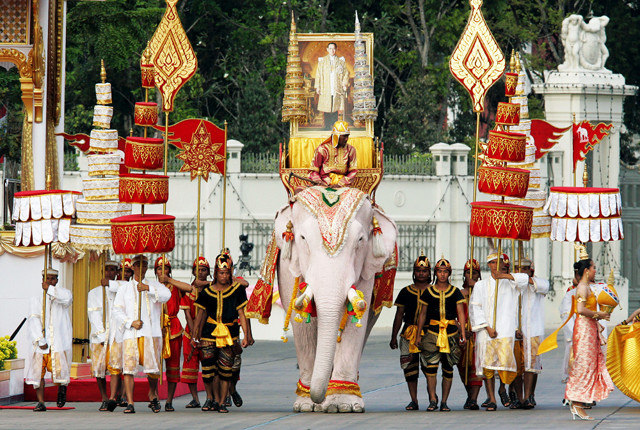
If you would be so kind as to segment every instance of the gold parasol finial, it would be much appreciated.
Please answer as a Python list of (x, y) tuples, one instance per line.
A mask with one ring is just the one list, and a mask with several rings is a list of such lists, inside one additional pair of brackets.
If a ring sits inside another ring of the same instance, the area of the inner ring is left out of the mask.
[(512, 49), (510, 58), (509, 65), (510, 72), (514, 73), (515, 71), (515, 51)]
[(152, 53), (150, 48), (149, 47), (149, 42), (147, 42), (146, 48), (143, 50), (142, 55), (142, 63), (145, 64), (151, 64), (151, 59)]
[(518, 73), (519, 74), (522, 69), (520, 57), (520, 53), (519, 52), (515, 54), (516, 73)]
[(106, 70), (104, 65), (104, 61), (105, 60), (101, 59), (101, 73), (100, 71), (101, 80), (103, 84), (106, 83), (106, 79), (107, 75), (106, 74)]

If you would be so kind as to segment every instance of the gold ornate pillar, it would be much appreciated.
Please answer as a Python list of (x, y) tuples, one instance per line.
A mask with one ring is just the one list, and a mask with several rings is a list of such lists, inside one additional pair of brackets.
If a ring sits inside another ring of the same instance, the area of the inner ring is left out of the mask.
[(58, 157), (57, 141), (55, 135), (55, 128), (58, 124), (61, 116), (62, 62), (64, 7), (64, 0), (49, 0), (49, 7), (47, 45), (47, 72), (46, 77), (47, 81), (46, 102), (47, 107), (46, 116), (46, 144), (45, 177), (51, 178), (51, 188), (56, 189), (60, 188), (60, 171)]
[[(87, 302), (87, 296), (89, 291), (93, 288), (98, 286), (103, 276), (103, 269), (107, 254), (103, 253), (96, 261), (91, 261), (91, 252), (86, 252), (84, 257), (73, 265), (73, 293), (72, 316), (73, 338), (80, 339), (89, 339), (90, 330), (88, 321)], [(72, 362), (86, 362), (89, 346), (88, 344), (77, 344), (73, 343)]]

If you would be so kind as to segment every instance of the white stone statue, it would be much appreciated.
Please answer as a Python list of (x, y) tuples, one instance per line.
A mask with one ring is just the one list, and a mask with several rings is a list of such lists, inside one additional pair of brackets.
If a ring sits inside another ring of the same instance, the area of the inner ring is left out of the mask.
[(564, 47), (565, 55), (565, 62), (558, 66), (558, 70), (563, 72), (576, 71), (588, 71), (611, 72), (603, 67), (609, 55), (609, 52), (605, 45), (606, 39), (605, 28), (609, 21), (608, 16), (592, 17), (587, 24), (581, 15), (574, 14), (564, 19), (562, 27), (561, 38)]

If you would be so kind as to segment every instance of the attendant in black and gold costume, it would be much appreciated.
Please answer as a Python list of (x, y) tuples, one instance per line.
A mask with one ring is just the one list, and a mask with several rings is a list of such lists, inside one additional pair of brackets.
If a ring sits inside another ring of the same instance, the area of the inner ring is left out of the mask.
[[(238, 342), (240, 325), (245, 335), (240, 346), (245, 348), (253, 343), (253, 339), (247, 325), (244, 309), (247, 303), (246, 291), (243, 285), (232, 277), (232, 260), (228, 254), (223, 253), (216, 257), (212, 284), (204, 289), (195, 302), (195, 306), (206, 312), (198, 312), (194, 327), (192, 342), (193, 347), (197, 345), (202, 349), (202, 371), (204, 383), (213, 386), (215, 400), (209, 409), (223, 413), (229, 412), (224, 403), (228, 393), (229, 382), (233, 377), (233, 366), (235, 357), (240, 347)], [(214, 384), (214, 379), (217, 375), (220, 384)]]
[[(434, 269), (436, 281), (434, 285), (430, 286), (423, 295), (423, 299), (426, 305), (422, 309), (418, 319), (416, 343), (423, 351), (421, 359), (426, 365), (427, 386), (430, 399), (430, 404), (426, 411), (433, 411), (437, 410), (438, 398), (436, 391), (436, 379), (439, 363), (442, 363), (442, 398), (440, 406), (440, 411), (450, 411), (447, 402), (453, 380), (453, 368), (458, 362), (461, 356), (461, 350), (460, 345), (466, 344), (466, 334), (464, 330), (460, 331), (457, 324), (464, 328), (466, 321), (464, 305), (465, 300), (460, 290), (449, 283), (449, 278), (452, 271), (450, 263), (443, 256), (436, 264)], [(421, 334), (422, 328), (428, 320), (428, 328), (423, 340)]]
[[(413, 272), (413, 284), (402, 289), (398, 295), (394, 304), (397, 308), (393, 326), (390, 344), (391, 349), (398, 349), (398, 334), (403, 323), (402, 333), (400, 339), (400, 362), (408, 387), (411, 398), (411, 402), (406, 406), (405, 410), (418, 410), (417, 388), (419, 375), (420, 357), (420, 349), (414, 345), (417, 332), (416, 326), (418, 317), (425, 304), (421, 297), (428, 287), (431, 281), (431, 269), (429, 259), (422, 254), (414, 263)], [(423, 374), (426, 370), (423, 364)]]

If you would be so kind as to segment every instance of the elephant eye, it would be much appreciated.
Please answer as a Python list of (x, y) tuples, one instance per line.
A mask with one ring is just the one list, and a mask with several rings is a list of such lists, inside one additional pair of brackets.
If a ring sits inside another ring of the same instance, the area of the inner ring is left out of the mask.
[(302, 235), (300, 236), (302, 240), (306, 240), (306, 239), (304, 235)]

